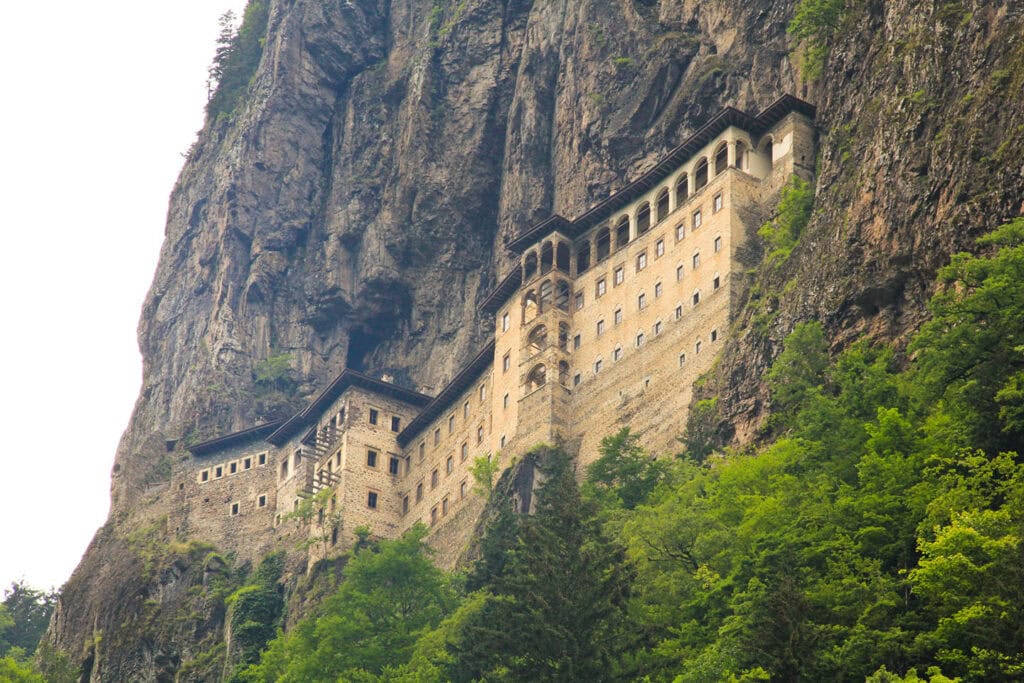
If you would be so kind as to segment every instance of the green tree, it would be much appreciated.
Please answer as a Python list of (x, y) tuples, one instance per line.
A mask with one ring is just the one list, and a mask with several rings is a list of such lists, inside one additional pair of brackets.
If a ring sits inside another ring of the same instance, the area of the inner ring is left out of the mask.
[[(55, 591), (46, 592), (32, 588), (23, 581), (14, 582), (5, 591), (0, 614), (0, 656), (6, 653), (12, 648), (19, 648), (26, 652), (34, 652), (48, 624), (58, 597)], [(4, 612), (10, 623), (4, 628)]]
[(600, 457), (588, 466), (585, 492), (591, 496), (600, 499), (605, 506), (619, 507), (629, 510), (646, 501), (657, 485), (665, 478), (668, 468), (665, 462), (655, 459), (640, 446), (638, 437), (632, 433), (627, 426), (614, 435), (602, 438), (599, 448)]

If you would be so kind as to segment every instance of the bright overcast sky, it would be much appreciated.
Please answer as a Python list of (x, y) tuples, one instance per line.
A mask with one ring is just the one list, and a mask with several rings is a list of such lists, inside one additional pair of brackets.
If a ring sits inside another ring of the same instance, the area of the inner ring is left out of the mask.
[(137, 319), (157, 262), (170, 190), (183, 162), (182, 156), (202, 124), (206, 73), (215, 45), (218, 17), (229, 8), (239, 14), (245, 0), (178, 0), (171, 2), (53, 0), (3, 3), (0, 9), (0, 289), (1, 423), (4, 427), (0, 476), (0, 589), (21, 578), (40, 588), (59, 587), (69, 576), (108, 511), (110, 468), (141, 383), (141, 363), (136, 340)]

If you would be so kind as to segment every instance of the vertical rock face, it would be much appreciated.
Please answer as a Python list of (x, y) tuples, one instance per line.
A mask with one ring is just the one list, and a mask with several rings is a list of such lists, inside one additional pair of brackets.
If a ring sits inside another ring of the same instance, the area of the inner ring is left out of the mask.
[[(182, 450), (168, 452), (167, 440), (193, 440), (284, 415), (344, 366), (389, 372), (402, 383), (434, 392), (470, 357), (488, 329), (475, 306), (510, 265), (503, 243), (551, 211), (571, 216), (628, 182), (725, 104), (756, 111), (786, 91), (818, 101), (822, 137), (817, 216), (784, 274), (807, 284), (774, 304), (778, 321), (768, 336), (741, 338), (717, 383), (739, 423), (757, 413), (762, 395), (754, 378), (795, 318), (821, 314), (846, 337), (864, 330), (896, 336), (920, 321), (927, 284), (935, 268), (982, 230), (1019, 211), (1022, 197), (1021, 10), (1013, 0), (936, 9), (922, 0), (853, 3), (822, 79), (810, 90), (800, 82), (785, 30), (796, 0), (273, 0), (262, 60), (245, 100), (232, 117), (211, 121), (201, 134), (171, 196), (165, 243), (139, 326), (145, 383), (114, 464), (112, 517), (67, 585), (49, 639), (75, 656), (90, 642), (93, 680), (159, 680), (153, 652), (173, 663), (185, 645), (154, 642), (118, 647), (117, 631), (127, 622), (110, 579), (131, 570), (119, 549), (129, 530), (159, 523), (167, 502), (161, 486)], [(290, 360), (288, 391), (264, 391), (255, 380), (262, 361), (282, 353)]]

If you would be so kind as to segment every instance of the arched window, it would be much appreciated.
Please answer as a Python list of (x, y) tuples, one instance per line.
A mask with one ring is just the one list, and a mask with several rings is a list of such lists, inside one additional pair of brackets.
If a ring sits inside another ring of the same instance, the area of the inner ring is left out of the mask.
[(638, 209), (637, 216), (637, 234), (641, 235), (648, 231), (651, 226), (651, 208), (649, 203), (645, 203)]
[(558, 376), (559, 384), (565, 387), (569, 387), (569, 364), (565, 361), (560, 361), (558, 366), (559, 370)]
[(553, 266), (553, 262), (554, 256), (552, 242), (546, 242), (542, 247), (540, 261), (540, 270), (541, 274), (550, 272)]
[(584, 272), (590, 268), (591, 249), (590, 242), (582, 245), (577, 249), (576, 258), (576, 273), (579, 274)]
[(676, 186), (676, 205), (679, 206), (683, 204), (687, 200), (689, 192), (688, 181), (688, 176), (684, 173), (679, 179)]
[(695, 177), (694, 184), (694, 191), (699, 190), (708, 184), (708, 162), (706, 158), (702, 158), (697, 165), (694, 172)]
[(544, 364), (539, 364), (530, 371), (527, 377), (526, 388), (528, 393), (546, 385), (546, 368)]
[(714, 159), (715, 167), (714, 171), (716, 176), (724, 172), (728, 165), (728, 147), (726, 142), (722, 142), (716, 151)]
[(615, 249), (618, 250), (624, 247), (629, 241), (629, 220), (628, 216), (623, 216), (618, 223), (615, 230)]
[(569, 326), (564, 322), (559, 324), (558, 348), (563, 351), (568, 351), (569, 335)]
[(550, 309), (552, 301), (552, 296), (553, 290), (551, 280), (546, 280), (539, 286), (539, 313), (542, 313)]
[(528, 335), (528, 353), (531, 355), (541, 352), (547, 347), (547, 329), (545, 325), (541, 324), (534, 328)]
[(538, 267), (537, 256), (535, 252), (531, 251), (525, 256), (524, 263), (523, 281), (528, 282), (537, 272)]
[(559, 242), (556, 248), (556, 268), (561, 271), (567, 274), (570, 272), (570, 250), (567, 244)]
[(534, 290), (530, 290), (524, 295), (522, 305), (523, 312), (522, 321), (525, 324), (530, 322), (536, 318), (539, 313), (539, 309), (536, 292)]
[(608, 227), (604, 227), (597, 232), (596, 241), (596, 257), (597, 262), (607, 259), (610, 253), (610, 231)]
[(658, 195), (656, 200), (657, 214), (656, 218), (657, 222), (660, 222), (668, 216), (669, 212), (669, 192), (668, 188), (663, 188), (661, 192)]
[(556, 283), (555, 292), (555, 306), (560, 310), (568, 312), (571, 293), (570, 285), (565, 281), (559, 279)]
[(736, 145), (736, 162), (735, 164), (738, 169), (747, 170), (749, 166), (747, 157), (748, 147), (744, 140), (737, 140)]

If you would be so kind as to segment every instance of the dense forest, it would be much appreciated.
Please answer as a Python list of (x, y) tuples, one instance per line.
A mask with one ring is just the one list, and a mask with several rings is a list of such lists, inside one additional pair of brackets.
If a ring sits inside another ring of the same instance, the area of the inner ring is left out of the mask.
[(237, 681), (826, 681), (1014, 681), (1024, 676), (1024, 467), (1018, 454), (1024, 421), (1024, 219), (1017, 219), (980, 240), (981, 256), (959, 254), (941, 271), (929, 321), (903, 350), (859, 342), (832, 356), (821, 326), (813, 321), (797, 324), (768, 376), (773, 411), (760, 445), (747, 452), (706, 453), (700, 446), (674, 454), (646, 454), (627, 429), (602, 441), (602, 455), (578, 481), (573, 462), (558, 445), (540, 446), (529, 455), (543, 474), (534, 515), (519, 515), (495, 496), (479, 559), (466, 573), (448, 575), (432, 565), (420, 527), (399, 540), (360, 544), (346, 561), (340, 588), (293, 628), (252, 651), (232, 677)]

